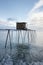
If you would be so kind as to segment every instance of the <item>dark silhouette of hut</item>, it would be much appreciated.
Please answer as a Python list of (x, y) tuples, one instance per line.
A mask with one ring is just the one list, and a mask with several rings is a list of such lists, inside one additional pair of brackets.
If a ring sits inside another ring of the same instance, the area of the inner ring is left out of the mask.
[(26, 22), (17, 22), (16, 25), (16, 29), (19, 30), (26, 30)]

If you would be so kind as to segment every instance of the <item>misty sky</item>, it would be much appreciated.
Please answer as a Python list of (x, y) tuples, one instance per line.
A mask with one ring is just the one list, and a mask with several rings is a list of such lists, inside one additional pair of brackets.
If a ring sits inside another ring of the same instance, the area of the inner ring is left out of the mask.
[[(40, 26), (40, 29), (43, 28), (43, 0), (0, 0), (0, 24), (8, 25), (15, 26), (14, 22), (21, 21), (19, 22), (23, 21), (26, 22), (24, 21), (28, 22), (31, 28), (36, 28), (34, 29), (38, 28), (38, 30)], [(9, 21), (11, 22), (8, 22)], [(29, 28), (29, 27), (28, 26), (28, 28)]]

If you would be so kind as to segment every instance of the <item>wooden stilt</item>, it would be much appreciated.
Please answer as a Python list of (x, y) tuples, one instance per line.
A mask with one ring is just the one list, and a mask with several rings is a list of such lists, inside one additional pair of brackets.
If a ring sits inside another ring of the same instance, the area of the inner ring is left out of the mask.
[(20, 33), (22, 42), (23, 44), (22, 35), (22, 31), (20, 29)]
[(29, 43), (29, 30), (27, 35), (28, 37), (28, 45)]
[(25, 40), (26, 32), (25, 30), (24, 37), (24, 42), (25, 44)]
[(10, 49), (12, 49), (11, 39), (10, 35), (10, 31), (9, 33), (9, 37), (10, 43)]
[(19, 29), (18, 32), (18, 45), (19, 43), (19, 37), (20, 33), (19, 35)]
[(10, 30), (8, 30), (7, 36), (5, 44), (5, 54), (7, 51), (6, 49), (7, 45), (8, 37), (9, 35), (10, 47), (10, 53), (11, 55), (12, 48), (11, 39), (10, 34)]
[(8, 37), (9, 33), (9, 29), (7, 35), (7, 36), (5, 44), (5, 49), (7, 46)]

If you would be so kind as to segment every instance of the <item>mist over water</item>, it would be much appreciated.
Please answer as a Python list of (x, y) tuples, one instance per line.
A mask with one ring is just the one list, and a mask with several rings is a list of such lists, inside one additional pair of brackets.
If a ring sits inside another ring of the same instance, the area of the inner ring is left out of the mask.
[[(40, 32), (38, 31), (34, 32), (36, 31), (33, 31), (29, 32), (31, 31), (27, 32), (26, 31), (22, 32), (24, 31), (19, 32), (19, 45), (18, 42), (18, 31), (16, 32), (17, 31), (12, 32), (12, 30), (10, 33), (11, 37), (11, 41), (12, 45), (11, 56), (10, 53), (10, 45), (9, 36), (8, 39), (6, 51), (6, 55), (5, 52), (5, 43), (7, 35), (7, 31), (0, 31), (0, 65), (3, 65), (1, 64), (6, 65), (6, 64), (9, 65), (19, 65), (17, 64), (22, 65), (43, 65), (43, 33), (41, 30)], [(28, 38), (28, 32), (29, 34), (29, 41)], [(6, 58), (6, 62), (5, 60)], [(13, 33), (13, 34), (12, 35), (12, 33)], [(22, 34), (21, 35), (21, 33), (22, 33)]]

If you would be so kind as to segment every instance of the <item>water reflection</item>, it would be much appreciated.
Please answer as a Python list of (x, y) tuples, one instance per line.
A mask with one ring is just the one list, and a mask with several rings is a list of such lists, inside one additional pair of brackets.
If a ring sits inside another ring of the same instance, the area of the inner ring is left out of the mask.
[[(14, 32), (10, 31), (10, 38), (8, 34), (8, 38), (7, 35), (8, 31), (7, 31), (2, 32), (1, 30), (0, 34), (0, 38), (1, 36), (0, 41), (0, 65), (43, 65), (43, 48), (42, 47), (31, 45), (34, 43), (35, 45), (36, 41), (36, 31), (18, 31), (20, 32), (16, 31), (12, 31)], [(7, 45), (5, 50), (5, 46), (6, 36), (7, 38)], [(12, 51), (10, 48), (10, 42), (12, 45)], [(11, 38), (10, 40), (8, 39)], [(11, 39), (11, 43), (10, 41)], [(13, 33), (13, 34), (12, 35), (12, 33)], [(19, 35), (18, 36), (18, 34), (19, 34)]]

